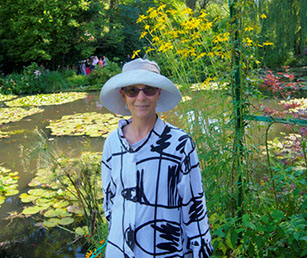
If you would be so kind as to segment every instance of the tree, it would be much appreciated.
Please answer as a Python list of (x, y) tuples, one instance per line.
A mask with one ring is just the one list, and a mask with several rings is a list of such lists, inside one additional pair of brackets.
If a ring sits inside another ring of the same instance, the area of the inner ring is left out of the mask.
[(51, 0), (48, 1), (40, 0), (33, 1), (29, 0), (1, 0), (0, 5), (0, 29), (1, 45), (0, 56), (2, 56), (1, 62), (4, 62), (6, 69), (10, 66), (14, 67), (35, 61), (39, 63), (52, 64), (54, 68), (58, 64), (64, 64), (74, 57), (81, 56), (81, 49), (91, 47), (91, 33), (87, 33), (90, 29), (88, 24), (93, 16), (97, 11), (93, 10), (92, 6), (97, 4), (102, 5), (101, 1), (79, 0), (63, 0), (65, 1)]
[(259, 50), (264, 57), (265, 63), (270, 66), (281, 66), (285, 64), (293, 65), (299, 65), (299, 60), (304, 60), (304, 51), (307, 41), (307, 0), (282, 0), (284, 1), (274, 0), (269, 1), (259, 0), (253, 3), (251, 13), (251, 18), (256, 20), (260, 29), (256, 31), (257, 35), (255, 35), (260, 44), (267, 41), (273, 42), (275, 44), (267, 52), (265, 48)]

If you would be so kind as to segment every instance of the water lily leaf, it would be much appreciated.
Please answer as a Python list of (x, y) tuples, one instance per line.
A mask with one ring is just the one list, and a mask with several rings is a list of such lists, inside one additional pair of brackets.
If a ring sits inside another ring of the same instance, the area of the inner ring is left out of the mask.
[(19, 190), (15, 189), (9, 189), (5, 194), (5, 196), (11, 196), (15, 195), (19, 193)]
[(81, 236), (82, 236), (89, 233), (88, 227), (86, 226), (82, 226), (84, 227), (78, 227), (75, 229), (75, 233)]
[(127, 117), (120, 116), (109, 114), (103, 114), (95, 112), (91, 112), (87, 113), (79, 113), (72, 115), (68, 115), (64, 116), (59, 120), (51, 121), (49, 126), (46, 127), (51, 129), (51, 134), (59, 136), (63, 135), (74, 136), (87, 135), (91, 137), (104, 137), (117, 126), (119, 119), (124, 118), (129, 118)]
[(0, 208), (2, 203), (3, 205), (6, 196), (12, 196), (17, 194), (20, 192), (17, 190), (18, 184), (18, 176), (17, 178), (18, 172), (11, 172), (11, 170), (0, 166), (0, 198), (1, 196), (0, 206)]
[(68, 212), (73, 213), (79, 213), (81, 209), (77, 206), (68, 206), (67, 209)]
[(62, 200), (54, 204), (53, 205), (54, 208), (61, 208), (66, 207), (70, 204), (69, 203), (68, 201), (62, 201)]
[(45, 212), (44, 216), (47, 217), (63, 217), (61, 218), (66, 217), (71, 215), (64, 209), (50, 209), (46, 212)]
[(16, 108), (0, 108), (0, 125), (2, 124), (19, 121), (25, 117), (28, 116), (38, 113), (43, 112), (44, 110), (40, 108), (29, 108), (27, 109), (18, 107)]
[(58, 225), (60, 220), (56, 218), (53, 218), (43, 221), (43, 226), (48, 227), (54, 227)]
[(74, 222), (74, 219), (70, 217), (64, 217), (66, 218), (62, 218), (59, 222), (59, 224), (64, 225), (68, 225)]
[(37, 199), (36, 202), (36, 203), (41, 205), (42, 204), (50, 203), (51, 206), (54, 201), (53, 199), (50, 199), (42, 197), (42, 198)]
[(37, 197), (32, 195), (29, 195), (25, 193), (23, 193), (19, 195), (20, 198), (23, 203), (26, 203), (31, 202), (37, 199)]
[(51, 202), (49, 203), (43, 203), (38, 205), (39, 208), (40, 206), (41, 211), (48, 209), (52, 204)]
[(65, 93), (43, 94), (39, 94), (20, 98), (10, 101), (5, 102), (6, 105), (11, 107), (16, 106), (38, 106), (57, 105), (75, 101), (81, 99), (86, 98), (87, 94), (88, 93), (72, 92), (65, 92)]
[(24, 208), (24, 210), (22, 212), (23, 214), (28, 215), (33, 215), (37, 213), (41, 210), (38, 206), (32, 206), (34, 207), (30, 207)]
[(19, 97), (15, 95), (5, 95), (0, 93), (0, 101), (5, 101), (10, 100), (14, 98), (15, 98)]

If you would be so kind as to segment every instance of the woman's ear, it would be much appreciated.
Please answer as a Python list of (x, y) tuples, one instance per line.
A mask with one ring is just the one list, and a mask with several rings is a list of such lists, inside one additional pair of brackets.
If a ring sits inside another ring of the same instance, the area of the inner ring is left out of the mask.
[(160, 99), (160, 97), (162, 89), (160, 88), (158, 88), (158, 99)]
[(126, 96), (123, 90), (121, 89), (120, 88), (120, 93), (124, 101), (125, 103), (126, 101)]

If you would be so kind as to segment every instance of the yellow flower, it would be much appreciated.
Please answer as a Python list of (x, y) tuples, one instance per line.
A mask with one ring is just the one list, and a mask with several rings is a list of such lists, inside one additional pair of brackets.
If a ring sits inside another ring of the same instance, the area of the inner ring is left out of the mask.
[(208, 55), (207, 56), (211, 57), (212, 59), (215, 55), (215, 52), (210, 52), (206, 54)]
[(206, 22), (206, 23), (201, 25), (202, 30), (207, 30), (211, 28), (212, 26), (212, 22)]
[(138, 19), (137, 18), (137, 23), (139, 23), (146, 19), (148, 17), (144, 15), (140, 15)]
[(207, 13), (202, 9), (200, 13), (199, 19), (200, 18), (205, 18), (207, 15)]
[(252, 46), (253, 41), (248, 37), (247, 37), (244, 39), (243, 40), (247, 46)]
[(150, 13), (154, 10), (156, 9), (153, 7), (150, 8), (147, 10), (147, 13)]
[(86, 252), (85, 258), (90, 258), (93, 252), (90, 250), (88, 250), (87, 254)]
[(166, 5), (167, 4), (163, 4), (159, 6), (157, 10), (159, 11), (165, 9)]
[(146, 54), (147, 54), (152, 51), (156, 49), (150, 47), (146, 50)]
[(149, 25), (145, 25), (144, 29), (147, 30), (149, 30), (150, 26)]
[(263, 46), (274, 45), (274, 43), (270, 42), (266, 41), (268, 42), (264, 42), (263, 45)]
[(139, 56), (138, 53), (142, 50), (135, 50), (137, 51), (133, 51), (132, 59), (133, 59), (137, 56)]
[(174, 16), (177, 12), (176, 10), (172, 9), (168, 10), (167, 9), (166, 13), (169, 13)]
[(162, 52), (163, 53), (164, 53), (169, 50), (173, 49), (173, 45), (169, 42), (163, 44), (159, 47), (158, 51)]
[(250, 26), (247, 27), (243, 30), (246, 31), (250, 31), (254, 30), (254, 27)]
[(159, 37), (156, 36), (152, 38), (153, 43), (154, 42), (158, 42), (159, 41)]
[(184, 16), (184, 14), (191, 15), (193, 14), (193, 10), (190, 8), (186, 8), (181, 12)]
[(268, 17), (264, 14), (265, 13), (261, 14), (260, 18), (262, 19), (266, 19)]
[(205, 56), (207, 54), (203, 52), (204, 53), (201, 53), (197, 56), (195, 60), (197, 60)]
[(141, 39), (145, 37), (148, 33), (145, 31), (143, 32), (142, 32), (139, 38)]
[(155, 10), (151, 10), (153, 11), (149, 13), (149, 18), (153, 19), (157, 17), (158, 16), (158, 12)]

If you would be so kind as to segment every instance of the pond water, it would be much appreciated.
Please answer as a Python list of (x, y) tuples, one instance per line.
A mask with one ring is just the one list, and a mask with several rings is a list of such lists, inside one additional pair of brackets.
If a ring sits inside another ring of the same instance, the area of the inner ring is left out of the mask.
[[(18, 195), (7, 198), (5, 202), (0, 209), (0, 257), (22, 257), (26, 258), (43, 257), (82, 257), (80, 244), (70, 244), (73, 240), (72, 234), (56, 228), (48, 230), (48, 235), (46, 230), (38, 229), (35, 225), (33, 219), (18, 218), (11, 221), (6, 219), (12, 211), (22, 212), (23, 206)], [(21, 148), (26, 149), (30, 148), (39, 140), (38, 136), (34, 132), (35, 128), (45, 130), (48, 135), (49, 131), (44, 129), (50, 120), (60, 119), (63, 115), (67, 115), (82, 112), (108, 112), (95, 104), (98, 100), (98, 93), (89, 93), (88, 98), (61, 105), (49, 106), (44, 107), (44, 112), (27, 117), (18, 122), (6, 124), (5, 128), (9, 130), (26, 130), (22, 133), (13, 135), (6, 139), (0, 139), (0, 165), (15, 171), (19, 171), (19, 190), (21, 194), (29, 190), (28, 185), (36, 171), (36, 164), (35, 160), (30, 160), (22, 155)], [(56, 137), (52, 143), (58, 149), (63, 151), (68, 150), (74, 150), (76, 155), (82, 151), (82, 142), (85, 138), (89, 143), (93, 152), (102, 151), (103, 142), (103, 138), (67, 137)]]
[[(76, 155), (83, 151), (82, 142), (86, 140), (91, 147), (91, 151), (96, 152), (101, 152), (103, 145), (103, 138), (77, 137), (51, 137), (49, 129), (44, 128), (49, 124), (49, 120), (59, 119), (64, 115), (70, 115), (75, 113), (96, 112), (107, 113), (108, 111), (99, 105), (99, 92), (89, 93), (87, 98), (70, 103), (59, 105), (44, 107), (44, 112), (27, 117), (18, 122), (8, 124), (3, 126), (8, 130), (26, 130), (22, 133), (13, 135), (6, 139), (0, 139), (0, 166), (19, 172), (19, 194), (12, 197), (8, 197), (0, 209), (0, 258), (29, 258), (42, 257), (46, 258), (51, 257), (84, 257), (84, 251), (79, 243), (73, 243), (74, 238), (72, 234), (57, 228), (48, 230), (37, 228), (33, 219), (29, 218), (17, 218), (13, 220), (7, 219), (11, 212), (15, 211), (19, 213), (23, 210), (23, 205), (18, 196), (22, 193), (26, 193), (29, 189), (28, 185), (36, 171), (37, 165), (35, 160), (30, 160), (24, 156), (21, 150), (30, 148), (40, 139), (34, 132), (35, 128), (44, 130), (47, 134), (50, 140), (51, 144), (61, 151), (73, 151)], [(180, 125), (175, 112), (167, 113), (167, 121), (175, 125)], [(271, 138), (276, 135), (285, 127), (277, 126), (271, 129)], [(207, 101), (205, 105), (210, 105)], [(203, 105), (204, 102), (198, 104)]]

